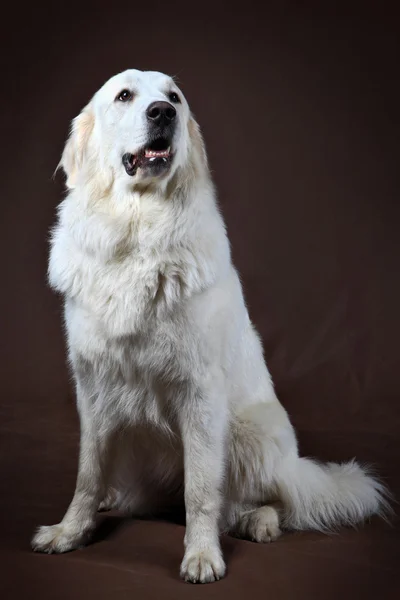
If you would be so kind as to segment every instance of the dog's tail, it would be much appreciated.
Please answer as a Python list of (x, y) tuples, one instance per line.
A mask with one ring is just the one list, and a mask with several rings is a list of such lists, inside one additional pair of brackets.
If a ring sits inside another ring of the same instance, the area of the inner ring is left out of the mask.
[(284, 507), (282, 526), (298, 530), (309, 529), (324, 531), (331, 531), (342, 525), (349, 525), (353, 526), (374, 514), (378, 514), (387, 520), (392, 511), (390, 504), (390, 494), (385, 486), (376, 478), (371, 475), (368, 469), (353, 461), (343, 464), (330, 463), (323, 465), (312, 460), (292, 456), (280, 472), (277, 484)]

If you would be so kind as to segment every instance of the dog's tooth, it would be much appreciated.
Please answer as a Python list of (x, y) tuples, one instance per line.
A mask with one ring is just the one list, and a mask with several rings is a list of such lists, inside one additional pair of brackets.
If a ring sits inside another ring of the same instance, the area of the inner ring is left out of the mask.
[(170, 146), (168, 149), (164, 150), (155, 151), (151, 150), (145, 150), (145, 157), (152, 161), (153, 162), (152, 158), (153, 159), (158, 158), (162, 158), (166, 163), (166, 160), (170, 153)]

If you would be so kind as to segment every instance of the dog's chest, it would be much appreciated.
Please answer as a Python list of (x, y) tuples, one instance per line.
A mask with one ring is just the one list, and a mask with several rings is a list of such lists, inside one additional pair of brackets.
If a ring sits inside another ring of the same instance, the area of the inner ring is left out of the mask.
[[(74, 296), (67, 294), (65, 313), (69, 350), (74, 363), (81, 362), (84, 369), (89, 369), (92, 381), (105, 391), (99, 396), (105, 400), (101, 410), (116, 410), (129, 414), (129, 420), (141, 420), (160, 423), (165, 409), (166, 391), (176, 396), (180, 381), (187, 381), (192, 370), (193, 340), (186, 333), (187, 324), (180, 279), (175, 264), (173, 268), (167, 263), (158, 263), (144, 260), (143, 256), (132, 256), (118, 264), (87, 265), (87, 257), (75, 256), (73, 262), (76, 275), (81, 282)], [(119, 391), (113, 400), (114, 390)]]
[[(83, 371), (84, 379), (94, 386), (90, 396), (96, 397), (100, 413), (118, 414), (131, 422), (140, 420), (159, 424), (167, 422), (164, 417), (171, 409), (167, 396), (178, 398), (184, 383), (192, 378), (196, 363), (193, 335), (187, 335), (188, 327), (186, 314), (189, 298), (205, 286), (201, 262), (189, 246), (181, 243), (165, 244), (166, 237), (172, 233), (165, 231), (163, 252), (158, 244), (141, 244), (139, 239), (129, 238), (122, 229), (118, 236), (111, 225), (101, 228), (97, 219), (95, 228), (85, 222), (68, 227), (60, 223), (53, 241), (50, 262), (50, 279), (53, 286), (66, 296), (65, 317), (70, 357), (75, 368)], [(111, 249), (110, 238), (114, 240)]]
[(80, 308), (86, 315), (86, 321), (92, 320), (98, 330), (102, 329), (105, 337), (114, 338), (137, 333), (148, 327), (152, 320), (167, 316), (184, 297), (184, 267), (167, 255), (161, 257), (151, 250), (141, 251), (136, 248), (131, 249), (120, 256), (116, 255), (106, 261), (95, 255), (83, 251), (71, 243), (61, 252), (55, 247), (52, 252), (58, 255), (52, 266), (52, 279), (56, 286), (75, 306)]
[(110, 420), (131, 423), (145, 423), (154, 425), (168, 433), (173, 425), (183, 397), (187, 391), (187, 382), (193, 375), (193, 347), (184, 341), (184, 332), (180, 329), (179, 318), (173, 322), (169, 320), (159, 324), (155, 321), (143, 332), (112, 339), (108, 338), (92, 319), (88, 319), (79, 307), (67, 302), (66, 307), (70, 353), (75, 370), (83, 375), (82, 379), (90, 386), (90, 396), (95, 399), (95, 409), (102, 418), (109, 416)]

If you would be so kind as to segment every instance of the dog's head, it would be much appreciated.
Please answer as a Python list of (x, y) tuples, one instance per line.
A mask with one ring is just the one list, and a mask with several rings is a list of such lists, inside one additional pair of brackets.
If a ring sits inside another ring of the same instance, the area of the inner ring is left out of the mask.
[(168, 181), (179, 167), (184, 167), (193, 151), (197, 151), (199, 158), (205, 160), (204, 149), (199, 129), (191, 116), (186, 100), (172, 78), (157, 72), (144, 72), (136, 70), (128, 70), (111, 78), (94, 96), (90, 102), (73, 122), (70, 136), (66, 144), (60, 164), (66, 173), (68, 188), (74, 188), (89, 177), (99, 176), (129, 186), (133, 183)]

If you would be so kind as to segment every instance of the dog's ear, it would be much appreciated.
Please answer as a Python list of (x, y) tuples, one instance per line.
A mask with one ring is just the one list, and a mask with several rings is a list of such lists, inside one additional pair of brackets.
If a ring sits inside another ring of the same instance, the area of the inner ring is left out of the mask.
[(91, 108), (88, 104), (82, 111), (72, 122), (69, 136), (64, 149), (58, 168), (62, 167), (67, 177), (66, 184), (69, 189), (75, 188), (78, 174), (82, 167), (84, 161), (88, 143), (94, 124), (94, 116)]
[(190, 116), (188, 127), (190, 137), (193, 145), (196, 150), (199, 157), (204, 167), (208, 169), (208, 161), (206, 152), (205, 145), (201, 131), (199, 126), (193, 116)]

